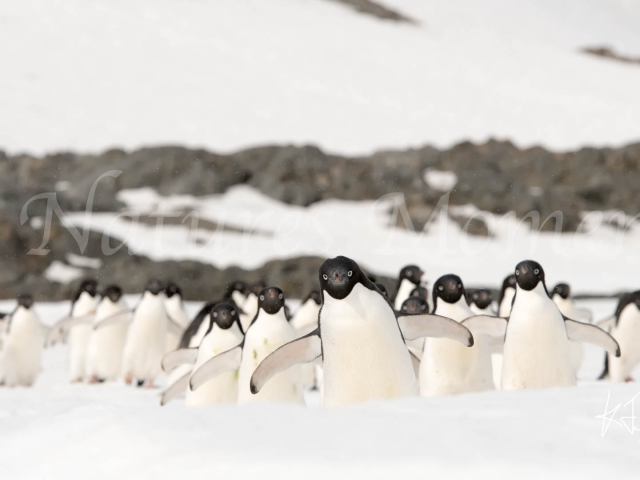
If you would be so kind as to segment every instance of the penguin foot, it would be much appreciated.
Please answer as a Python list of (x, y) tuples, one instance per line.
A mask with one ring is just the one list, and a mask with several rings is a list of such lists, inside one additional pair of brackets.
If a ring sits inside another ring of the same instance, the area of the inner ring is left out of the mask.
[(154, 389), (157, 387), (154, 384), (153, 380), (151, 380), (147, 383), (146, 387), (150, 389)]
[(97, 382), (97, 378), (94, 376), (93, 376), (89, 378), (87, 382), (89, 384), (93, 384)]
[(144, 385), (145, 381), (146, 380), (138, 380), (137, 383), (137, 387), (142, 387)]
[(125, 376), (125, 382), (127, 385), (131, 385), (132, 381), (132, 375), (131, 373), (127, 373)]
[(626, 383), (631, 382), (635, 381), (634, 380), (633, 378), (629, 376), (630, 377), (626, 377), (625, 380)]
[(83, 379), (77, 378), (71, 381), (72, 384), (81, 383)]

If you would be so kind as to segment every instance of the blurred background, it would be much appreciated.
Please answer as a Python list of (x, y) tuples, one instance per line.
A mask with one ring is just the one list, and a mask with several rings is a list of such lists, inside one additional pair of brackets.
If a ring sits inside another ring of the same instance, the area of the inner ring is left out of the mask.
[(120, 284), (126, 292), (140, 292), (149, 276), (180, 283), (188, 300), (218, 298), (231, 278), (276, 284), (298, 299), (317, 284), (317, 268), (326, 256), (350, 255), (391, 289), (400, 268), (409, 262), (423, 266), (431, 282), (444, 273), (458, 272), (469, 285), (497, 287), (518, 261), (531, 256), (543, 263), (551, 281), (571, 280), (576, 292), (612, 294), (631, 286), (638, 266), (636, 217), (640, 209), (640, 3), (632, 0), (429, 0), (216, 0), (21, 1), (0, 3), (0, 298), (11, 298), (27, 290), (39, 300), (67, 299), (84, 276)]

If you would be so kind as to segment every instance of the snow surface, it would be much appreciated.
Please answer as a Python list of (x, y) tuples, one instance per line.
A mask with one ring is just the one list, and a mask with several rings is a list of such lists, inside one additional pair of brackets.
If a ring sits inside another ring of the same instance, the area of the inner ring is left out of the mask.
[(313, 143), (336, 153), (363, 153), (387, 147), (419, 146), (428, 143), (443, 147), (462, 140), (484, 141), (489, 137), (508, 138), (522, 146), (542, 144), (553, 149), (573, 149), (586, 145), (622, 144), (640, 139), (640, 67), (583, 54), (584, 46), (609, 46), (623, 55), (640, 55), (640, 19), (638, 3), (621, 0), (431, 0), (388, 0), (384, 3), (419, 21), (419, 25), (382, 21), (329, 0), (227, 0), (187, 2), (176, 0), (23, 0), (0, 2), (0, 64), (7, 66), (0, 77), (0, 148), (38, 153), (64, 149), (96, 151), (115, 146), (127, 148), (172, 143), (229, 151), (263, 143)]
[[(573, 388), (511, 392), (489, 392), (437, 398), (417, 398), (361, 404), (334, 410), (282, 405), (229, 406), (203, 409), (186, 409), (180, 399), (165, 407), (159, 407), (159, 390), (128, 388), (123, 383), (99, 385), (69, 385), (66, 372), (66, 346), (47, 349), (43, 359), (43, 371), (34, 388), (0, 389), (0, 452), (2, 479), (105, 479), (122, 478), (161, 479), (192, 478), (244, 478), (326, 479), (329, 474), (334, 478), (400, 478), (404, 475), (429, 478), (492, 479), (637, 478), (638, 433), (631, 435), (620, 419), (631, 414), (629, 402), (640, 390), (637, 383), (617, 385), (592, 382), (602, 366), (603, 351), (587, 346), (579, 387)], [(69, 302), (36, 304), (42, 319), (49, 324), (68, 313)], [(597, 319), (608, 314), (615, 308), (614, 300), (579, 303), (595, 310)], [(603, 420), (596, 418), (604, 413), (610, 391), (609, 410), (622, 403), (603, 437)], [(2, 301), (0, 310), (10, 309), (15, 302)], [(188, 303), (190, 317), (201, 304)], [(126, 296), (131, 307), (138, 297)]]
[[(404, 219), (402, 197), (389, 196), (377, 201), (357, 201), (327, 200), (305, 207), (281, 203), (243, 184), (229, 189), (225, 194), (201, 197), (184, 195), (163, 197), (150, 188), (120, 191), (118, 198), (128, 206), (122, 213), (94, 213), (87, 219), (84, 213), (69, 213), (65, 223), (106, 233), (113, 238), (111, 248), (118, 248), (121, 241), (131, 253), (145, 255), (154, 260), (190, 260), (213, 264), (218, 267), (238, 266), (252, 270), (271, 260), (306, 255), (325, 257), (344, 255), (352, 258), (373, 272), (395, 277), (406, 264), (419, 264), (427, 273), (425, 278), (433, 282), (443, 274), (454, 273), (459, 274), (467, 286), (500, 286), (505, 276), (511, 273), (517, 263), (527, 258), (538, 260), (545, 269), (549, 286), (561, 281), (570, 282), (575, 293), (616, 293), (640, 288), (637, 272), (640, 268), (640, 255), (637, 246), (640, 241), (640, 225), (636, 222), (626, 231), (614, 229), (607, 221), (615, 216), (613, 212), (589, 213), (579, 234), (559, 234), (533, 231), (511, 216), (497, 216), (480, 212), (473, 206), (451, 206), (452, 214), (478, 215), (486, 221), (493, 238), (468, 236), (441, 210), (425, 233), (396, 227), (396, 218)], [(132, 222), (122, 217), (136, 212), (173, 215), (183, 210), (194, 212), (182, 225), (152, 225)], [(191, 228), (194, 217), (214, 221), (219, 225), (216, 230)], [(629, 222), (630, 218), (623, 216), (620, 221)]]

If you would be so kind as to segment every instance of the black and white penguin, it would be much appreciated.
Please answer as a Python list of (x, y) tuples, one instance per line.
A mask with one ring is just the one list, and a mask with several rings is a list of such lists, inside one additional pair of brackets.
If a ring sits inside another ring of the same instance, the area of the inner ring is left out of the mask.
[(278, 349), (261, 362), (251, 378), (251, 391), (258, 394), (272, 377), (296, 364), (322, 360), (324, 371), (324, 406), (333, 407), (371, 400), (417, 395), (419, 391), (412, 359), (404, 341), (427, 336), (453, 338), (468, 346), (473, 345), (473, 338), (469, 330), (453, 320), (433, 315), (410, 315), (397, 317), (390, 303), (364, 274), (355, 261), (346, 257), (341, 256), (325, 261), (320, 268), (319, 277), (323, 301), (317, 330)]
[(399, 312), (403, 315), (418, 314), (422, 314), (429, 313), (429, 306), (426, 300), (421, 297), (413, 296), (406, 299), (403, 303)]
[(18, 305), (6, 322), (6, 329), (1, 338), (2, 347), (0, 352), (2, 369), (0, 383), (10, 387), (19, 386), (32, 386), (36, 379), (40, 370), (43, 344), (43, 329), (38, 316), (33, 307), (33, 298), (28, 293), (17, 297)]
[[(447, 395), (493, 389), (491, 355), (491, 350), (488, 339), (468, 327), (473, 335), (475, 342), (473, 348), (468, 348), (456, 342), (446, 339), (426, 338), (420, 368), (420, 391), (423, 396)], [(434, 314), (450, 318), (464, 325), (463, 321), (475, 315), (467, 303), (465, 290), (462, 280), (456, 275), (449, 274), (441, 277), (434, 283), (433, 294)]]
[(503, 317), (508, 317), (511, 311), (513, 300), (515, 296), (516, 290), (516, 278), (513, 273), (505, 278), (502, 285), (501, 290), (500, 296), (498, 304), (499, 305), (498, 316)]
[(481, 330), (494, 336), (504, 336), (504, 356), (501, 386), (506, 390), (571, 386), (577, 384), (570, 353), (570, 341), (590, 343), (605, 349), (616, 357), (620, 356), (620, 348), (615, 339), (597, 326), (583, 323), (564, 317), (549, 295), (545, 282), (545, 274), (539, 263), (529, 260), (518, 263), (515, 272), (517, 286), (510, 316), (506, 319), (498, 317), (479, 316), (469, 319), (464, 323), (476, 330)]
[(210, 359), (194, 372), (190, 380), (190, 388), (195, 391), (207, 382), (221, 374), (238, 370), (238, 403), (272, 402), (299, 403), (304, 402), (301, 373), (299, 368), (291, 368), (276, 377), (273, 382), (258, 395), (252, 395), (250, 388), (250, 379), (255, 369), (263, 359), (280, 347), (296, 338), (296, 332), (287, 319), (284, 312), (285, 302), (283, 291), (275, 287), (269, 287), (262, 290), (259, 295), (259, 309), (244, 337), (242, 344)]
[(238, 396), (238, 370), (229, 371), (216, 376), (202, 385), (196, 390), (191, 390), (188, 385), (193, 373), (213, 357), (241, 344), (244, 336), (241, 325), (239, 312), (235, 304), (228, 302), (219, 302), (210, 308), (206, 320), (208, 327), (204, 337), (198, 347), (177, 350), (166, 355), (163, 360), (163, 369), (168, 370), (181, 363), (189, 365), (189, 369), (167, 389), (162, 398), (161, 405), (165, 405), (185, 392), (185, 404), (189, 407), (200, 407), (224, 403), (236, 403)]
[[(183, 296), (181, 288), (175, 282), (169, 282), (166, 287), (165, 292), (166, 297), (165, 306), (168, 317), (185, 330), (189, 324), (184, 305)], [(182, 337), (168, 331), (167, 336), (167, 352), (175, 350), (179, 345)]]
[(620, 345), (622, 355), (616, 358), (607, 353), (605, 359), (605, 368), (599, 379), (607, 379), (617, 383), (633, 380), (631, 375), (636, 366), (640, 363), (640, 290), (621, 296), (614, 315), (605, 321), (598, 324), (604, 326), (610, 323), (610, 334)]
[(401, 269), (398, 279), (396, 293), (394, 300), (394, 307), (396, 310), (400, 310), (403, 302), (409, 297), (411, 292), (418, 286), (420, 285), (421, 279), (424, 273), (420, 268), (414, 265), (408, 265)]
[[(117, 322), (96, 330), (91, 329), (91, 335), (88, 343), (86, 372), (90, 383), (109, 381), (114, 381), (122, 374), (122, 363), (124, 347), (127, 334), (128, 326), (127, 322)], [(115, 284), (106, 288), (96, 310), (93, 325), (97, 324), (108, 318), (115, 318), (119, 315), (128, 319), (132, 313), (123, 301), (121, 288)]]
[(138, 386), (142, 386), (146, 382), (148, 387), (152, 387), (155, 378), (160, 373), (161, 361), (166, 351), (166, 339), (170, 321), (166, 312), (164, 288), (158, 280), (150, 280), (146, 286), (144, 292), (131, 317), (131, 323), (128, 330), (123, 357), (123, 369), (126, 383), (130, 384), (133, 379), (137, 380)]
[[(425, 287), (421, 285), (414, 287), (410, 294), (410, 297), (418, 297), (422, 298), (427, 301), (428, 304), (430, 300), (429, 295), (429, 290)], [(431, 305), (429, 305), (429, 308), (431, 308)]]
[[(84, 380), (86, 371), (87, 357), (87, 351), (92, 328), (89, 322), (80, 322), (69, 327), (67, 341), (69, 356), (69, 373), (71, 382), (80, 382)], [(85, 279), (81, 284), (73, 297), (72, 302), (70, 317), (75, 318), (86, 317), (94, 315), (98, 304), (100, 300), (98, 293), (98, 282), (93, 279)]]
[[(315, 330), (318, 326), (318, 318), (321, 305), (321, 293), (317, 290), (313, 290), (306, 297), (296, 311), (290, 322), (292, 326), (296, 329), (297, 337), (301, 337)], [(316, 366), (312, 364), (305, 364), (300, 366), (304, 385), (314, 386), (317, 387), (316, 374)]]
[(488, 315), (492, 315), (495, 313), (492, 308), (493, 300), (493, 295), (491, 291), (487, 289), (477, 289), (469, 295), (469, 305), (472, 311), (476, 314)]

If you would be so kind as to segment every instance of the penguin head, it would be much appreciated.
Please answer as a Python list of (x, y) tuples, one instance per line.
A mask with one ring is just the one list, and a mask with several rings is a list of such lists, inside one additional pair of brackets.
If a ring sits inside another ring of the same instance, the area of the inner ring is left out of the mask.
[(505, 291), (509, 288), (511, 288), (515, 290), (516, 286), (516, 278), (515, 274), (511, 274), (504, 279), (501, 291), (502, 291), (503, 295)]
[(429, 312), (429, 307), (427, 301), (421, 297), (414, 296), (406, 299), (403, 303), (401, 307), (401, 313), (409, 315), (412, 314), (423, 314)]
[(420, 284), (421, 278), (424, 273), (418, 266), (412, 265), (408, 265), (403, 268), (400, 272), (399, 278), (399, 282), (405, 279), (409, 280), (412, 284), (418, 285)]
[(259, 280), (251, 285), (252, 286), (248, 287), (248, 292), (246, 293), (253, 293), (256, 297), (259, 296), (261, 290), (267, 287), (266, 283), (262, 280)]
[(233, 293), (237, 291), (243, 295), (247, 294), (249, 289), (246, 283), (240, 280), (236, 280), (230, 283), (224, 296), (226, 298), (231, 298)]
[(471, 295), (471, 303), (475, 304), (479, 308), (484, 310), (486, 308), (490, 306), (493, 300), (493, 296), (491, 291), (486, 289), (479, 289), (474, 291)]
[(117, 303), (120, 299), (122, 295), (122, 291), (120, 287), (115, 285), (110, 285), (112, 286), (107, 287), (104, 292), (104, 297), (109, 298), (110, 302)]
[(210, 313), (212, 323), (210, 324), (209, 331), (212, 329), (213, 323), (217, 324), (221, 329), (226, 330), (232, 327), (235, 321), (240, 325), (239, 320), (239, 312), (235, 305), (224, 301), (216, 304), (211, 308)]
[(334, 258), (326, 260), (321, 266), (319, 272), (319, 279), (322, 291), (325, 292), (333, 298), (339, 300), (346, 298), (351, 292), (357, 283), (365, 283), (374, 286), (364, 274), (356, 262), (344, 256), (339, 256)]
[(640, 310), (640, 291), (634, 291), (636, 292), (628, 293), (624, 294), (620, 299), (615, 312), (615, 316), (619, 318), (619, 317), (622, 312), (628, 305), (633, 304)]
[(410, 294), (410, 297), (418, 297), (427, 300), (429, 294), (428, 289), (422, 286), (418, 286), (412, 290)]
[(18, 306), (28, 310), (32, 307), (33, 303), (34, 303), (33, 298), (30, 294), (22, 294), (17, 297)]
[(84, 292), (88, 293), (91, 297), (95, 297), (98, 293), (98, 282), (94, 279), (86, 279), (82, 281), (82, 282), (79, 288), (78, 297)]
[(260, 291), (258, 299), (258, 307), (269, 314), (275, 314), (281, 310), (285, 305), (284, 294), (278, 287), (267, 287)]
[(383, 284), (379, 283), (374, 283), (374, 284), (379, 291), (386, 297), (388, 298), (388, 293), (386, 288)]
[(145, 291), (150, 293), (155, 296), (158, 295), (164, 291), (164, 287), (161, 282), (155, 279), (150, 279), (147, 283), (145, 287)]
[(319, 291), (317, 290), (312, 290), (308, 295), (304, 301), (303, 304), (310, 300), (311, 300), (318, 305), (322, 304), (321, 303), (321, 295)]
[(169, 282), (165, 290), (166, 295), (169, 299), (175, 295), (179, 295), (181, 298), (182, 296), (182, 292), (180, 288), (177, 284), (173, 282)]
[(465, 295), (465, 291), (463, 283), (459, 276), (451, 274), (440, 277), (434, 285), (433, 292), (433, 299), (435, 304), (438, 298), (439, 298), (446, 302), (451, 304), (456, 303)]
[(554, 288), (552, 292), (552, 295), (558, 295), (562, 298), (564, 299), (568, 299), (571, 295), (571, 289), (569, 285), (565, 283), (558, 283)]
[(529, 291), (533, 290), (541, 281), (544, 285), (545, 278), (544, 271), (539, 263), (531, 260), (526, 260), (519, 263), (516, 267), (515, 271), (516, 281), (518, 285), (522, 290)]

